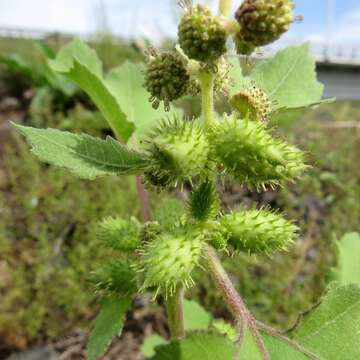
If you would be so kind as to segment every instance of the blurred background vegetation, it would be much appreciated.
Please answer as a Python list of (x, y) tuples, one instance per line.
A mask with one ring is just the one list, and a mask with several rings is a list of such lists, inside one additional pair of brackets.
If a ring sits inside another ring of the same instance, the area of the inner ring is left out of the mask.
[[(52, 57), (65, 41), (56, 35), (45, 43), (21, 39), (13, 40), (0, 39), (0, 313), (0, 351), (23, 348), (69, 335), (81, 329), (86, 331), (96, 311), (96, 296), (87, 279), (96, 262), (108, 256), (97, 244), (94, 234), (94, 224), (104, 216), (117, 214), (124, 217), (140, 216), (133, 178), (106, 178), (92, 182), (79, 180), (64, 171), (40, 163), (29, 153), (27, 145), (10, 131), (9, 120), (37, 127), (51, 127), (102, 136), (111, 133), (104, 121), (85, 94), (76, 87), (51, 73), (46, 65), (46, 57)], [(279, 208), (302, 227), (299, 239), (289, 253), (277, 253), (272, 258), (260, 257), (236, 256), (226, 261), (225, 265), (237, 287), (256, 317), (281, 328), (291, 327), (299, 314), (313, 305), (325, 288), (329, 274), (336, 261), (334, 241), (346, 232), (359, 230), (360, 208), (360, 102), (343, 100), (276, 121), (277, 131), (308, 151), (309, 162), (313, 167), (302, 180), (283, 189), (261, 193), (253, 192), (230, 181), (223, 184), (223, 209), (261, 204)], [(91, 44), (98, 52), (107, 70), (127, 60), (141, 64), (143, 60), (142, 46), (119, 41), (108, 35), (100, 35)], [(196, 276), (200, 287), (188, 292), (217, 316), (230, 317), (206, 274), (198, 272)], [(159, 194), (151, 192), (151, 202), (162, 206), (169, 197), (178, 194)], [(181, 103), (188, 114), (195, 114), (199, 108), (198, 99)]]

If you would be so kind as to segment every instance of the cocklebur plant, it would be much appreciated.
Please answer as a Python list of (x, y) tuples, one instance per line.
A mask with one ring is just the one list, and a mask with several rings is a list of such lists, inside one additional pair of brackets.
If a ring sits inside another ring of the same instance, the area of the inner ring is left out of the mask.
[[(95, 322), (88, 346), (88, 359), (95, 360), (104, 353), (114, 337), (121, 333), (126, 312), (130, 309), (134, 297), (145, 292), (151, 293), (154, 300), (161, 296), (166, 304), (171, 342), (156, 348), (152, 359), (310, 359), (331, 359), (323, 354), (322, 343), (309, 341), (311, 332), (324, 336), (349, 331), (344, 322), (329, 330), (326, 319), (342, 309), (330, 309), (332, 313), (316, 322), (316, 326), (304, 325), (288, 338), (252, 317), (219, 261), (218, 251), (225, 256), (238, 252), (270, 255), (277, 250), (286, 250), (295, 239), (299, 228), (279, 212), (266, 208), (235, 211), (226, 214), (222, 211), (218, 188), (221, 178), (228, 176), (241, 183), (259, 190), (281, 186), (300, 177), (307, 167), (304, 152), (276, 136), (271, 125), (271, 115), (320, 104), (323, 87), (316, 81), (315, 66), (307, 45), (292, 47), (281, 51), (272, 58), (258, 62), (248, 76), (243, 76), (239, 63), (226, 55), (228, 40), (235, 39), (237, 47), (255, 48), (275, 40), (285, 31), (292, 20), (293, 1), (268, 0), (245, 0), (234, 16), (235, 20), (229, 19), (231, 0), (220, 0), (218, 15), (203, 5), (194, 5), (189, 1), (181, 1), (184, 14), (179, 26), (179, 44), (174, 50), (161, 53), (150, 50), (148, 62), (142, 72), (136, 65), (127, 63), (105, 75), (96, 54), (85, 44), (76, 40), (69, 44), (50, 62), (52, 69), (74, 81), (89, 95), (107, 120), (116, 138), (99, 139), (85, 135), (77, 135), (52, 129), (43, 130), (14, 125), (28, 139), (33, 151), (41, 160), (67, 169), (79, 177), (91, 179), (101, 176), (135, 175), (144, 222), (134, 219), (107, 218), (99, 222), (98, 237), (101, 244), (109, 249), (109, 258), (88, 276), (101, 298), (101, 312)], [(220, 326), (201, 332), (185, 331), (183, 300), (186, 289), (196, 285), (191, 275), (196, 268), (204, 269), (214, 282), (234, 317), (238, 336), (225, 336)], [(186, 205), (168, 205), (151, 217), (144, 185), (160, 190), (176, 187), (181, 191), (185, 185), (192, 188)], [(202, 115), (199, 119), (185, 118), (173, 101), (192, 93), (195, 86), (201, 94)], [(232, 110), (230, 114), (215, 113), (214, 98), (220, 92), (226, 95)], [(350, 296), (360, 293), (359, 288), (343, 289), (332, 288), (332, 296)], [(226, 92), (220, 91), (224, 72), (231, 88)], [(356, 349), (340, 359), (356, 359), (360, 351)], [(343, 304), (351, 304), (345, 297)], [(326, 335), (321, 332), (326, 327)]]

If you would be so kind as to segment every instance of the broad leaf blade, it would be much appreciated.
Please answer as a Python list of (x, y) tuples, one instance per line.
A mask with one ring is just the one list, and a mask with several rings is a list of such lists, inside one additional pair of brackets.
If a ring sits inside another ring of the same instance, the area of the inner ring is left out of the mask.
[(348, 285), (346, 286), (332, 286), (327, 293), (320, 305), (305, 316), (303, 320), (294, 332), (294, 339), (300, 343), (305, 347), (317, 355), (322, 359), (331, 360), (335, 359), (348, 360), (360, 359), (360, 285)]
[(232, 95), (238, 92), (243, 88), (251, 84), (251, 79), (243, 74), (243, 70), (240, 62), (238, 57), (233, 57), (229, 59), (230, 68), (229, 75), (233, 82), (233, 85), (231, 93)]
[(185, 328), (187, 331), (196, 330), (204, 330), (208, 329), (213, 318), (211, 314), (207, 312), (204, 308), (195, 301), (184, 300), (184, 318)]
[(36, 83), (41, 83), (42, 81), (43, 80), (38, 77), (38, 75), (33, 67), (29, 64), (23, 58), (16, 54), (11, 54), (6, 56), (4, 55), (0, 55), (0, 64), (4, 64), (5, 65), (12, 71), (16, 73), (20, 74), (26, 78), (27, 78)]
[(338, 263), (336, 267), (333, 271), (334, 278), (342, 285), (355, 284), (360, 284), (360, 235), (357, 233), (348, 233), (343, 236), (339, 242), (337, 242), (338, 252)]
[[(195, 359), (208, 360), (235, 360), (235, 354), (238, 354), (238, 359), (255, 360), (262, 360), (263, 358), (260, 354), (255, 342), (249, 331), (246, 331), (246, 337), (239, 353), (233, 342), (223, 336), (218, 335), (214, 333), (198, 332), (192, 332), (183, 340), (176, 340), (164, 345), (155, 347), (155, 354), (150, 360), (191, 360)], [(287, 344), (263, 334), (264, 341), (272, 360), (282, 360), (286, 359), (297, 360), (308, 360), (309, 358), (300, 352), (290, 347)]]
[(135, 127), (133, 123), (127, 119), (126, 115), (122, 109), (111, 89), (107, 85), (102, 72), (102, 65), (94, 50), (90, 49), (87, 45), (78, 40), (74, 40), (63, 48), (56, 57), (56, 59), (49, 62), (53, 70), (62, 74), (77, 83), (90, 97), (102, 113), (113, 129), (117, 136), (126, 142), (133, 132)]
[[(296, 360), (310, 360), (307, 356), (291, 347), (288, 344), (266, 334), (261, 334), (266, 348), (272, 360), (283, 360), (287, 359)], [(250, 360), (263, 360), (255, 341), (249, 330), (246, 330), (245, 337), (243, 345), (239, 354), (239, 360), (243, 359)]]
[(122, 335), (121, 334), (126, 313), (130, 309), (131, 303), (131, 299), (127, 298), (104, 298), (101, 303), (101, 312), (95, 320), (93, 329), (91, 333), (87, 347), (88, 355), (88, 360), (95, 360), (104, 354), (111, 343), (113, 337)]
[(276, 108), (293, 108), (306, 107), (318, 103), (322, 97), (323, 91), (323, 85), (317, 81), (315, 69), (315, 61), (310, 52), (309, 44), (304, 44), (300, 46), (292, 46), (280, 51), (273, 57), (267, 60), (258, 62), (251, 73), (250, 78), (259, 84), (267, 94), (272, 101), (276, 102)]
[(225, 337), (203, 332), (195, 332), (188, 334), (190, 335), (183, 340), (176, 340), (166, 345), (159, 346), (155, 348), (156, 353), (150, 360), (193, 360), (197, 359), (206, 360), (232, 360), (234, 349), (231, 342)]
[[(286, 359), (297, 360), (308, 360), (309, 358), (323, 360), (351, 360), (360, 358), (360, 302), (360, 285), (347, 285), (349, 286), (333, 287), (329, 289), (321, 304), (306, 316), (293, 334), (294, 340), (303, 348), (306, 353), (312, 353), (311, 357), (296, 349), (282, 340), (270, 336), (266, 334), (261, 335), (272, 360), (282, 360)], [(155, 356), (151, 360), (186, 360), (195, 359), (214, 360), (218, 359), (225, 360), (233, 360), (236, 350), (233, 343), (229, 340), (213, 333), (197, 333), (192, 333), (185, 339), (181, 341), (174, 341), (169, 344), (157, 347)], [(244, 343), (240, 350), (239, 359), (254, 360), (259, 360), (263, 359), (249, 330), (247, 330)]]
[(32, 147), (32, 151), (42, 161), (66, 168), (79, 177), (89, 179), (93, 179), (99, 176), (110, 175), (117, 175), (136, 174), (142, 172), (148, 165), (148, 160), (143, 154), (130, 150), (125, 146), (109, 137), (105, 140), (92, 137), (88, 135), (77, 135), (67, 132), (54, 129), (39, 129), (12, 124), (27, 138)]
[(170, 112), (165, 112), (164, 108), (161, 105), (158, 109), (154, 109), (149, 101), (150, 95), (143, 86), (144, 82), (143, 72), (140, 65), (128, 62), (125, 63), (111, 71), (106, 78), (106, 82), (110, 90), (114, 94), (124, 113), (126, 114), (128, 121), (133, 122), (136, 126), (135, 134), (141, 139), (155, 123), (158, 120), (168, 116), (172, 117), (175, 114), (182, 114), (181, 110), (171, 107)]
[(141, 347), (141, 351), (143, 355), (147, 358), (151, 357), (151, 356), (155, 355), (155, 348), (160, 345), (166, 344), (168, 342), (164, 338), (156, 334), (155, 335), (147, 336), (144, 341)]

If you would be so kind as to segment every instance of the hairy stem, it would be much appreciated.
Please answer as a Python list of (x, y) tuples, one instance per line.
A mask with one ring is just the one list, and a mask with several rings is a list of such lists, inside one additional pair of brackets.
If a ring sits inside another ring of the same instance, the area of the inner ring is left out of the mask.
[(236, 320), (240, 322), (247, 318), (247, 311), (245, 306), (241, 298), (240, 298), (227, 274), (221, 264), (214, 249), (205, 243), (204, 247), (205, 253), (205, 266), (213, 280), (214, 280), (215, 284), (222, 294), (227, 306)]
[(143, 220), (146, 222), (151, 220), (151, 210), (150, 203), (147, 191), (146, 190), (140, 176), (136, 176), (136, 185), (138, 196), (138, 197), (143, 218)]
[(225, 16), (223, 17), (228, 17), (230, 15), (232, 0), (220, 0), (219, 3), (219, 11), (220, 15)]
[(168, 320), (171, 338), (183, 338), (185, 335), (184, 321), (183, 312), (183, 306), (184, 290), (182, 286), (178, 286), (174, 294), (170, 296), (166, 299), (166, 304)]
[(199, 75), (200, 84), (201, 84), (202, 108), (202, 113), (204, 125), (204, 128), (207, 129), (210, 127), (213, 121), (214, 103), (214, 74), (208, 72), (202, 71)]
[(237, 321), (245, 323), (252, 335), (261, 354), (263, 360), (271, 360), (262, 338), (258, 330), (255, 320), (248, 310), (243, 300), (234, 287), (228, 275), (224, 269), (214, 249), (210, 245), (204, 244), (205, 262), (205, 266), (213, 280), (216, 286), (221, 292), (225, 302)]
[(285, 343), (296, 350), (302, 353), (310, 359), (315, 360), (321, 360), (317, 355), (306, 349), (301, 345), (295, 341), (289, 338), (282, 334), (278, 331), (270, 326), (258, 321), (256, 321), (256, 324), (259, 329), (263, 332), (271, 336), (276, 338)]

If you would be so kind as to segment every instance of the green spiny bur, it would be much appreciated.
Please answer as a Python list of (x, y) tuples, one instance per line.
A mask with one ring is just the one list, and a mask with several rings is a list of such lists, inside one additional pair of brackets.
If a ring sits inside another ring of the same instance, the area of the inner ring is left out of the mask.
[(227, 36), (226, 31), (217, 17), (213, 16), (210, 10), (205, 6), (199, 4), (197, 5), (188, 7), (179, 25), (178, 32), (179, 44), (186, 55), (191, 59), (207, 63), (212, 63), (222, 56), (226, 51), (226, 42)]
[(304, 163), (304, 153), (295, 147), (279, 139), (273, 138), (269, 130), (265, 128), (264, 124), (248, 120), (239, 119), (234, 113), (230, 116), (224, 115), (223, 120), (215, 126), (210, 136), (215, 155), (225, 167), (228, 173), (240, 182), (259, 189), (268, 186), (273, 187), (287, 181), (300, 176), (307, 167)]
[(148, 182), (156, 186), (166, 186), (179, 184), (194, 177), (202, 177), (208, 172), (210, 147), (207, 138), (199, 125), (195, 122), (186, 121), (182, 121), (176, 119), (165, 121), (150, 135), (148, 143), (149, 143), (148, 150), (149, 156), (153, 163), (152, 169), (145, 175)]
[(136, 272), (130, 267), (129, 262), (123, 259), (119, 259), (115, 260), (111, 260), (99, 266), (94, 270), (89, 278), (90, 282), (95, 285), (96, 289), (119, 295), (130, 295), (136, 292), (137, 290), (136, 278), (137, 276)]
[(256, 210), (256, 209), (235, 212), (225, 216), (221, 219), (221, 223), (229, 233), (229, 243), (237, 250), (247, 252), (251, 254), (256, 253), (264, 253), (269, 254), (274, 251), (287, 249), (292, 243), (298, 228), (292, 223), (286, 220), (282, 215), (267, 209)]
[(256, 47), (266, 45), (278, 39), (282, 34), (288, 30), (290, 24), (294, 21), (293, 12), (294, 2), (290, 0), (270, 0), (266, 1), (262, 0), (245, 0), (241, 5), (236, 12), (235, 17), (240, 26), (240, 34), (236, 41), (239, 41), (238, 49), (239, 51), (241, 41)]
[(126, 252), (135, 250), (139, 244), (139, 235), (140, 231), (139, 226), (135, 221), (131, 220), (126, 220), (116, 217), (109, 217), (104, 219), (99, 223), (97, 231), (97, 237), (107, 246), (111, 247), (112, 249)]
[(190, 231), (181, 231), (163, 234), (154, 240), (147, 243), (139, 250), (140, 258), (135, 268), (143, 277), (143, 282), (142, 289), (155, 288), (156, 290), (155, 296), (160, 292), (166, 296), (173, 294), (178, 284), (182, 284), (186, 287), (193, 285), (193, 281), (191, 277), (191, 272), (198, 263), (200, 259), (202, 241), (198, 234), (194, 234)]

